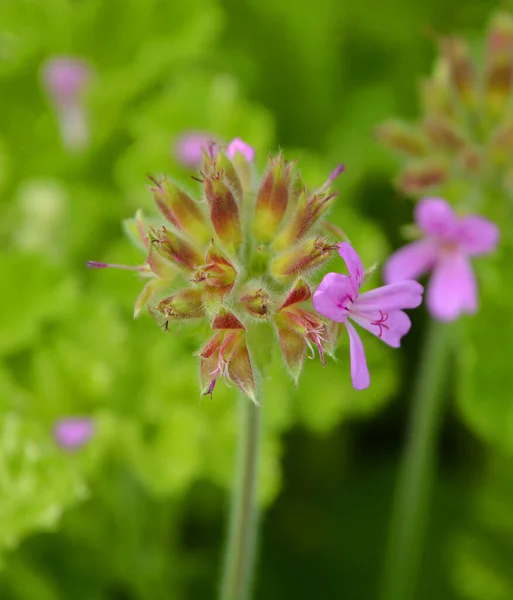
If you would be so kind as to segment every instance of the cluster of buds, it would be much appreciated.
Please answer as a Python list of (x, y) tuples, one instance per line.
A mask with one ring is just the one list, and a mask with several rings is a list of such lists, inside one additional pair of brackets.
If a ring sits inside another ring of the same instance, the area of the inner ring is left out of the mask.
[(397, 180), (398, 187), (408, 195), (419, 196), (434, 192), (442, 193), (450, 189), (447, 184), (457, 182), (467, 182), (472, 186), (489, 181), (499, 181), (507, 193), (513, 193), (513, 169), (510, 158), (513, 148), (513, 15), (502, 12), (494, 16), (488, 29), (483, 67), (480, 69), (473, 59), (469, 46), (464, 39), (454, 36), (441, 39), (439, 54), (432, 77), (422, 83), (421, 92), (424, 114), (419, 123), (411, 124), (396, 120), (388, 121), (378, 128), (377, 137), (382, 142), (408, 159)]
[(338, 194), (332, 190), (332, 182), (344, 169), (339, 166), (319, 189), (309, 190), (300, 179), (295, 163), (287, 161), (282, 154), (271, 158), (260, 184), (254, 186), (253, 149), (239, 139), (234, 139), (225, 151), (212, 143), (204, 152), (197, 181), (202, 185), (201, 200), (196, 200), (168, 177), (152, 178), (150, 189), (161, 215), (160, 221), (147, 222), (140, 211), (128, 227), (146, 253), (146, 261), (140, 266), (132, 267), (91, 262), (90, 267), (119, 267), (135, 271), (147, 281), (135, 305), (135, 317), (147, 309), (165, 331), (177, 321), (194, 320), (208, 322), (212, 335), (198, 352), (202, 393), (211, 395), (220, 377), (232, 382), (256, 403), (255, 374), (257, 368), (249, 339), (250, 329), (268, 330), (279, 342), (286, 366), (297, 383), (307, 352), (317, 350), (322, 361), (333, 345), (326, 322), (311, 310), (311, 276), (338, 250), (323, 220)]

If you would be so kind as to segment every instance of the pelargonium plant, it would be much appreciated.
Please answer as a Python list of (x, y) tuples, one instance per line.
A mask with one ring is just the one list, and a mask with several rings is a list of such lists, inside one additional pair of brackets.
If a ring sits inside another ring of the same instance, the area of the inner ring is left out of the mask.
[[(258, 398), (255, 373), (265, 367), (262, 360), (257, 365), (257, 350), (264, 348), (266, 356), (274, 340), (278, 343), (286, 366), (296, 384), (307, 355), (317, 353), (324, 365), (326, 354), (332, 354), (343, 324), (349, 333), (353, 385), (358, 389), (366, 388), (370, 382), (362, 341), (348, 318), (392, 346), (398, 347), (402, 336), (410, 329), (410, 320), (402, 309), (417, 307), (421, 302), (423, 287), (415, 281), (401, 282), (361, 293), (365, 274), (360, 258), (339, 229), (324, 220), (337, 195), (332, 183), (345, 168), (339, 164), (319, 188), (310, 189), (303, 183), (294, 162), (286, 160), (282, 153), (271, 157), (260, 183), (256, 185), (253, 163), (254, 149), (236, 137), (225, 151), (213, 143), (204, 150), (198, 180), (202, 188), (201, 200), (196, 200), (174, 181), (166, 177), (151, 177), (150, 189), (160, 213), (160, 219), (147, 219), (139, 211), (129, 227), (146, 253), (146, 261), (138, 266), (113, 265), (101, 262), (89, 262), (90, 267), (117, 267), (137, 272), (146, 283), (135, 304), (135, 317), (147, 309), (164, 331), (170, 330), (178, 322), (197, 320), (208, 324), (212, 332), (199, 349), (201, 393), (212, 395), (220, 379), (233, 383), (254, 403), (245, 402), (245, 415), (240, 433), (242, 454), (234, 501), (221, 596), (225, 600), (245, 597), (243, 591), (249, 587), (254, 540), (254, 501), (258, 440)], [(349, 274), (328, 273), (315, 291), (315, 274), (338, 252), (345, 261)]]

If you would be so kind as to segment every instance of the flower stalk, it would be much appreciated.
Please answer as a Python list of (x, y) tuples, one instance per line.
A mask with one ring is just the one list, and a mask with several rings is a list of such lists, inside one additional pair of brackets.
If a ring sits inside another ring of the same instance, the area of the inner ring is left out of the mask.
[(400, 466), (392, 512), (391, 524), (382, 582), (382, 600), (411, 600), (415, 597), (415, 590), (421, 563), (424, 538), (429, 516), (429, 503), (435, 474), (436, 452), (446, 394), (443, 387), (447, 376), (450, 347), (450, 331), (448, 325), (432, 320), (429, 325), (429, 329), (421, 360), (413, 399), (413, 403), (402, 462)]
[(241, 420), (239, 430), (239, 443), (237, 465), (230, 509), (230, 516), (226, 549), (221, 583), (220, 600), (250, 600), (257, 541), (257, 523), (258, 519), (257, 500), (258, 467), (260, 430), (260, 415), (261, 407), (247, 401), (246, 397), (241, 397), (239, 402)]

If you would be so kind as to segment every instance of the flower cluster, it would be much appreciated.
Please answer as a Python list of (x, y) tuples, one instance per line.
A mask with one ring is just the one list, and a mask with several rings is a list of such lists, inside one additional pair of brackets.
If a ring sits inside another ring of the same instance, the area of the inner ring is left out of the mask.
[(286, 160), (282, 154), (271, 158), (259, 186), (254, 186), (253, 149), (240, 139), (234, 139), (225, 152), (213, 143), (204, 151), (198, 180), (202, 188), (202, 197), (199, 202), (168, 177), (152, 178), (151, 192), (161, 215), (160, 221), (149, 221), (139, 212), (129, 226), (146, 252), (145, 264), (133, 267), (94, 262), (88, 264), (94, 267), (118, 267), (136, 271), (146, 282), (135, 304), (135, 317), (146, 309), (166, 331), (176, 321), (195, 320), (208, 322), (212, 335), (199, 351), (201, 387), (204, 394), (212, 394), (220, 377), (232, 382), (255, 402), (255, 363), (248, 341), (248, 330), (270, 324), (279, 342), (286, 366), (296, 382), (308, 351), (316, 349), (322, 361), (332, 346), (327, 324), (307, 305), (311, 298), (311, 275), (332, 257), (337, 248), (322, 220), (337, 196), (331, 184), (344, 168), (339, 166), (319, 189), (310, 190), (302, 183), (295, 164)]
[(418, 123), (412, 124), (397, 120), (386, 122), (377, 131), (378, 139), (407, 158), (407, 162), (396, 180), (399, 188), (407, 194), (417, 196), (440, 191), (447, 183), (456, 181), (474, 184), (497, 179), (508, 193), (513, 193), (513, 169), (510, 158), (513, 148), (513, 114), (511, 110), (513, 95), (513, 16), (508, 13), (498, 13), (492, 20), (488, 31), (483, 69), (479, 69), (465, 40), (455, 36), (441, 39), (440, 52), (432, 77), (423, 82), (421, 90), (424, 114)]

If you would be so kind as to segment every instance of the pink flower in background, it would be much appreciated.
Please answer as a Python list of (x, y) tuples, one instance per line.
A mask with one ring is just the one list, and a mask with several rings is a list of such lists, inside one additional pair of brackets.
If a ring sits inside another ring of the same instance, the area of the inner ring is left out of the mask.
[(42, 83), (55, 108), (64, 144), (70, 151), (79, 151), (85, 149), (89, 143), (89, 131), (82, 95), (84, 89), (91, 79), (92, 70), (88, 63), (83, 59), (71, 57), (55, 57), (47, 60), (42, 67)]
[(175, 142), (175, 155), (177, 159), (184, 167), (191, 168), (196, 168), (201, 164), (202, 158), (202, 150), (212, 148), (212, 152), (216, 152), (215, 140), (213, 135), (208, 133), (202, 132), (189, 131), (181, 135)]
[(471, 257), (492, 252), (496, 248), (499, 238), (499, 228), (492, 222), (477, 215), (458, 217), (446, 201), (439, 198), (425, 198), (418, 203), (415, 212), (415, 221), (424, 234), (423, 238), (405, 246), (392, 255), (385, 265), (385, 282), (390, 283), (412, 278), (417, 278), (428, 271), (433, 271), (427, 292), (427, 305), (430, 312), (435, 318), (444, 321), (456, 320), (463, 313), (474, 314), (477, 309), (477, 285), (470, 261)]
[(230, 143), (227, 148), (227, 155), (230, 160), (233, 160), (236, 154), (239, 153), (249, 162), (251, 162), (254, 160), (255, 152), (254, 148), (245, 142), (241, 138), (235, 137)]
[(401, 339), (409, 330), (411, 325), (410, 319), (402, 309), (415, 308), (421, 304), (423, 288), (417, 281), (409, 280), (377, 288), (360, 294), (360, 288), (364, 281), (364, 270), (360, 257), (348, 242), (338, 244), (339, 254), (344, 260), (349, 272), (348, 276), (338, 273), (329, 273), (324, 277), (313, 296), (313, 306), (317, 312), (335, 322), (344, 323), (348, 332), (350, 342), (351, 374), (353, 385), (358, 390), (368, 388), (370, 380), (363, 344), (359, 335), (349, 319), (371, 332), (392, 347), (399, 347)]
[(71, 450), (78, 449), (89, 441), (93, 434), (94, 430), (93, 423), (91, 419), (83, 417), (71, 417), (64, 418), (56, 422), (54, 426), (54, 436), (57, 442), (62, 448)]

